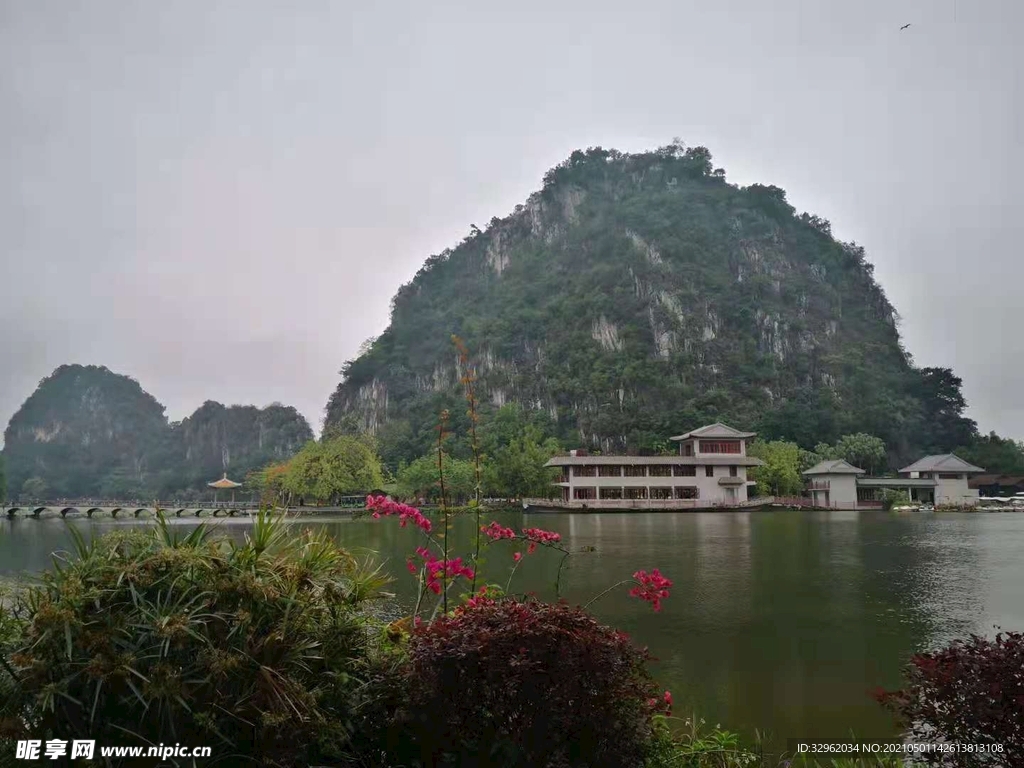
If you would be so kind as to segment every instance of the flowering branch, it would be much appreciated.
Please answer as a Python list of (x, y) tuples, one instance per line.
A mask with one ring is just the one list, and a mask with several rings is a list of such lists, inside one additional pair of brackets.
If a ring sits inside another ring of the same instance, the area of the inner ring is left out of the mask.
[[(468, 414), (470, 421), (470, 439), (474, 462), (474, 505), (477, 530), (473, 560), (475, 566), (479, 563), (481, 541), (480, 532), (481, 494), (482, 479), (480, 451), (476, 428), (478, 420), (474, 385), (476, 380), (475, 371), (470, 365), (468, 349), (460, 337), (453, 334), (451, 338), (458, 352), (460, 363), (467, 369), (461, 380), (465, 388), (465, 396), (469, 406)], [(476, 576), (473, 577), (471, 591), (476, 592)]]
[[(464, 563), (461, 557), (449, 558), (447, 544), (448, 519), (446, 514), (444, 540), (440, 543), (431, 535), (432, 529), (431, 522), (416, 508), (381, 497), (368, 496), (366, 503), (375, 519), (385, 516), (398, 516), (404, 528), (410, 519), (423, 531), (428, 541), (441, 551), (441, 558), (432, 553), (428, 546), (420, 546), (414, 552), (424, 561), (418, 567), (411, 557), (407, 560), (407, 568), (413, 575), (417, 575), (421, 585), (413, 616), (417, 617), (427, 589), (440, 597), (432, 613), (435, 617), (439, 608), (448, 613), (447, 593), (459, 576), (471, 581), (471, 595), (477, 595), (476, 584), (478, 568)], [(525, 555), (533, 554), (539, 545), (562, 553), (555, 582), (556, 595), (560, 597), (561, 574), (571, 551), (561, 545), (561, 535), (557, 532), (534, 528), (524, 528), (520, 533), (493, 520), (489, 525), (478, 527), (478, 532), (494, 543), (503, 540), (526, 542), (526, 551), (517, 548), (512, 554), (513, 566), (504, 590), (504, 594), (509, 594), (511, 583)], [(651, 603), (656, 612), (661, 610), (661, 601), (669, 596), (673, 583), (656, 568), (649, 571), (639, 570), (629, 579), (619, 581), (590, 600), (583, 608), (588, 607), (602, 597), (620, 586), (632, 583), (629, 595)]]

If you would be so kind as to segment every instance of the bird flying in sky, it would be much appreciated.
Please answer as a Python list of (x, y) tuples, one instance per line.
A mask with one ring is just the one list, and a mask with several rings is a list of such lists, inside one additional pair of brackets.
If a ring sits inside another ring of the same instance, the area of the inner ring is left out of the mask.
[(900, 31), (907, 29), (907, 28), (912, 25), (909, 23), (900, 27)]

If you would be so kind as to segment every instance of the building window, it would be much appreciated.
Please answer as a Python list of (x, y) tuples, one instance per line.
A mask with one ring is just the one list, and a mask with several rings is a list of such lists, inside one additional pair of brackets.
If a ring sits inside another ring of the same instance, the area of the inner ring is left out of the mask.
[(674, 476), (681, 477), (696, 477), (696, 467), (692, 465), (676, 465), (674, 468)]
[(732, 477), (737, 477), (738, 475), (738, 471), (737, 466), (733, 465), (732, 465), (730, 466), (729, 467), (729, 476)]
[(573, 477), (594, 477), (596, 474), (596, 467), (591, 465), (592, 466), (577, 466), (573, 468)]
[(603, 477), (620, 477), (622, 474), (622, 467), (619, 465), (602, 465), (598, 467), (598, 476)]
[(622, 488), (610, 488), (600, 488), (600, 499), (622, 499)]
[(596, 489), (592, 487), (573, 488), (573, 498), (579, 500), (592, 500), (596, 498)]
[(703, 454), (741, 454), (740, 441), (702, 441), (700, 443), (700, 452)]
[(668, 477), (672, 476), (672, 467), (669, 465), (652, 465), (648, 467), (648, 474), (652, 477)]
[(682, 449), (682, 455), (688, 457), (693, 457), (693, 442), (684, 442)]
[(637, 500), (647, 499), (648, 493), (647, 494), (648, 489), (645, 487), (629, 487), (624, 489), (625, 497), (626, 499)]
[(706, 477), (710, 478), (714, 476), (714, 467), (711, 465), (709, 465), (705, 467), (705, 471)]
[(663, 500), (672, 498), (672, 488), (668, 487), (651, 487), (649, 490), (649, 495), (652, 500)]
[(623, 468), (625, 477), (647, 477), (647, 467), (644, 465), (627, 465)]
[(675, 499), (699, 499), (699, 488), (686, 486), (687, 487), (675, 487)]
[(919, 473), (919, 478), (922, 479), (931, 479), (932, 477), (932, 473), (928, 472), (923, 472)]
[(961, 476), (959, 474), (951, 473), (941, 473), (938, 475), (939, 479), (953, 479), (951, 480), (961, 479)]

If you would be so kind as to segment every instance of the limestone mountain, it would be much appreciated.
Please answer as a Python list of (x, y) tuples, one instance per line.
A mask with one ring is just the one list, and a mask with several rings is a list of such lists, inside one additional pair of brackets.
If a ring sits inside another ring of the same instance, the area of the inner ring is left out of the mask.
[(186, 487), (201, 487), (203, 482), (218, 477), (221, 472), (229, 472), (240, 480), (248, 470), (284, 460), (296, 453), (314, 436), (307, 422), (294, 407), (273, 404), (262, 409), (252, 406), (227, 406), (208, 400), (190, 416), (179, 423), (172, 425), (172, 440), (176, 451), (188, 473), (184, 479)]
[[(921, 449), (950, 449), (974, 433), (974, 423), (964, 419), (958, 379), (945, 369), (916, 370), (900, 342), (895, 311), (875, 279), (862, 247), (834, 239), (828, 221), (795, 211), (777, 186), (729, 184), (704, 147), (685, 148), (678, 142), (653, 152), (632, 155), (598, 148), (577, 152), (546, 175), (542, 189), (504, 218), (493, 218), (485, 231), (475, 227), (459, 246), (430, 257), (414, 279), (393, 297), (390, 327), (342, 368), (343, 379), (328, 402), (326, 427), (355, 423), (377, 433), (396, 458), (410, 458), (428, 449), (439, 410), (445, 407), (460, 416), (458, 360), (449, 337), (458, 333), (475, 353), (481, 398), (491, 407), (518, 402), (568, 444), (608, 450), (657, 450), (678, 431), (719, 420), (810, 446), (852, 431), (881, 435), (899, 456)], [(954, 405), (936, 399), (936, 388)]]
[(249, 470), (292, 454), (313, 435), (308, 423), (295, 409), (275, 404), (262, 409), (249, 406), (224, 406), (209, 401), (181, 423), (168, 424), (164, 407), (135, 380), (98, 366), (64, 365), (44, 380), (11, 419), (5, 433), (4, 452), (9, 492), (16, 496), (29, 481), (34, 495), (53, 497), (92, 496), (129, 497), (173, 494), (204, 489), (205, 483), (226, 471), (241, 478)]

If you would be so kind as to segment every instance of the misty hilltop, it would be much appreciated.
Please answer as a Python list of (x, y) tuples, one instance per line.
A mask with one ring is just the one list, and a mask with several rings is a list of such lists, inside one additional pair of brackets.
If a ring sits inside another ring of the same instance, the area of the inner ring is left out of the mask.
[(226, 472), (239, 481), (249, 470), (289, 457), (314, 436), (308, 423), (294, 408), (276, 404), (261, 409), (253, 406), (225, 406), (209, 400), (182, 422), (168, 423), (163, 406), (133, 379), (99, 366), (63, 365), (45, 378), (12, 418), (3, 436), (9, 491), (16, 496), (27, 481), (33, 481), (35, 493), (49, 497), (97, 496), (124, 498), (158, 495), (162, 497), (205, 489), (205, 484)]
[(834, 239), (828, 221), (794, 210), (779, 187), (757, 184), (741, 187), (728, 183), (707, 149), (676, 143), (649, 153), (629, 154), (597, 148), (576, 152), (545, 175), (542, 189), (504, 218), (494, 218), (484, 230), (475, 227), (458, 246), (431, 257), (393, 299), (390, 326), (342, 368), (343, 379), (328, 402), (326, 426), (360, 427), (378, 433), (385, 453), (408, 459), (427, 450), (440, 409), (461, 417), (459, 364), (450, 336), (460, 335), (474, 353), (481, 400), (492, 409), (514, 401), (530, 411), (569, 445), (619, 451), (658, 451), (672, 434), (718, 420), (807, 446), (855, 431), (883, 437), (896, 458), (955, 448), (975, 433), (974, 423), (962, 417), (960, 382), (948, 369), (916, 369), (900, 342), (897, 313), (878, 284), (862, 247)]

